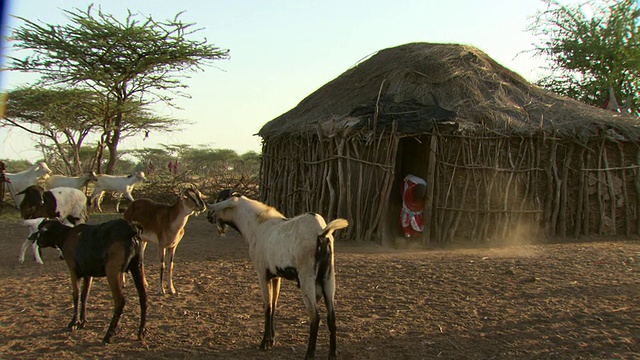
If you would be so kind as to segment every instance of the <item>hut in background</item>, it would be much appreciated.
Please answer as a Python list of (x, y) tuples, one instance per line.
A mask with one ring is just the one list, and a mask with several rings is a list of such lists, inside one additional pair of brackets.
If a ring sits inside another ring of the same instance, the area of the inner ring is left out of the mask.
[(640, 233), (640, 173), (640, 131), (637, 118), (600, 109), (555, 94), (533, 85), (474, 47), (454, 44), (412, 43), (380, 51), (309, 95), (294, 108), (264, 125), (258, 134), (263, 140), (260, 198), (289, 216), (308, 211), (318, 212), (327, 218), (346, 217), (351, 225), (342, 235), (348, 239), (379, 242), (392, 241), (400, 236), (400, 184), (405, 175), (412, 174), (423, 178), (428, 182), (423, 240), (427, 242), (445, 242), (453, 239), (478, 242), (511, 238), (520, 235), (562, 237), (592, 234), (629, 236)]

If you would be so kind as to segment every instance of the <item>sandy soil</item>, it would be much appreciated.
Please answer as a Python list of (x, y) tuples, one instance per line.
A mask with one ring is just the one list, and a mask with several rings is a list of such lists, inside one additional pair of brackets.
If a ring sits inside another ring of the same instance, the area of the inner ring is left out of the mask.
[[(491, 248), (397, 250), (336, 243), (338, 344), (339, 359), (640, 359), (640, 241), (610, 240)], [(15, 214), (5, 210), (0, 218), (0, 285), (0, 359), (146, 358), (151, 359), (302, 359), (306, 348), (308, 323), (298, 290), (293, 282), (284, 282), (276, 322), (278, 338), (275, 348), (264, 352), (257, 348), (262, 337), (263, 319), (259, 289), (244, 241), (231, 229), (226, 237), (219, 237), (204, 216), (191, 219), (177, 253), (174, 279), (179, 295), (156, 296), (159, 268), (155, 248), (148, 246), (146, 267), (149, 286), (148, 336), (145, 344), (135, 340), (139, 315), (136, 292), (130, 280), (124, 292), (128, 302), (112, 344), (100, 343), (112, 314), (112, 301), (104, 278), (95, 280), (90, 297), (87, 327), (72, 333), (65, 328), (72, 315), (71, 293), (66, 266), (52, 249), (43, 249), (44, 266), (33, 262), (29, 251), (25, 264), (19, 264), (16, 258), (26, 230)], [(329, 351), (323, 305), (320, 310), (323, 317), (316, 354), (317, 358), (326, 358)], [(92, 215), (92, 222), (101, 222), (118, 215)]]

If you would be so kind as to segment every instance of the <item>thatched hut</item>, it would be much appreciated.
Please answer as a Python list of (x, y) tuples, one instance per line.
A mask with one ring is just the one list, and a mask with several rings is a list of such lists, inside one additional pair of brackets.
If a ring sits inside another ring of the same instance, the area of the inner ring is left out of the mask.
[[(531, 84), (474, 47), (454, 44), (412, 43), (380, 51), (309, 95), (294, 108), (269, 122), (257, 134), (263, 138), (263, 156), (261, 172), (261, 199), (290, 215), (311, 211), (322, 213), (326, 218), (347, 217), (351, 224), (344, 236), (350, 239), (381, 242), (399, 237), (400, 182), (407, 173), (427, 179), (428, 187), (425, 209), (427, 224), (423, 237), (425, 241), (442, 242), (457, 239), (477, 242), (511, 237), (520, 232), (556, 237), (579, 236), (585, 234), (632, 235), (640, 233), (640, 173), (640, 131), (637, 118), (614, 113), (559, 96)], [(440, 108), (455, 111), (455, 116), (447, 116)]]

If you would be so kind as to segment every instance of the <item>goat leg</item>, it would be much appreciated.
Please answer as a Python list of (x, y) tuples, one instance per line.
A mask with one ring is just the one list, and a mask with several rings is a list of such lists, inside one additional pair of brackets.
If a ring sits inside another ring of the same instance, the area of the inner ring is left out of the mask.
[[(140, 257), (140, 261), (143, 265), (144, 264), (144, 260), (146, 247), (148, 243), (145, 241), (140, 241), (139, 250)], [(146, 279), (146, 276), (143, 277), (143, 279), (145, 288), (146, 290), (149, 286), (149, 285)]]
[(27, 238), (23, 243), (20, 251), (19, 262), (20, 264), (24, 263), (25, 258), (25, 254), (28, 248), (31, 247), (33, 253), (34, 259), (38, 264), (43, 264), (43, 262), (41, 258), (39, 248), (36, 242), (31, 240)]
[(165, 262), (166, 248), (161, 248), (163, 247), (159, 246), (160, 268), (159, 277), (160, 281), (159, 282), (159, 287), (158, 294), (160, 295), (164, 295), (165, 293), (164, 286), (163, 286), (165, 267)]
[(116, 204), (116, 210), (115, 208), (116, 213), (120, 213), (120, 203), (122, 199), (122, 193), (121, 195), (119, 192), (118, 197)]
[(307, 360), (315, 358), (315, 352), (320, 319), (318, 313), (316, 297), (317, 299), (315, 284), (313, 281), (309, 281), (305, 279), (307, 281), (301, 282), (300, 288), (303, 294), (303, 299), (309, 318), (310, 330), (307, 350), (305, 357)]
[(92, 277), (85, 277), (83, 282), (83, 286), (80, 298), (80, 319), (77, 324), (77, 328), (83, 328), (86, 323), (86, 304), (92, 282)]
[(317, 337), (319, 326), (319, 316), (317, 310), (315, 312), (315, 316), (312, 316), (310, 320), (310, 331), (308, 344), (307, 351), (305, 357), (306, 360), (315, 359), (315, 353)]
[(71, 274), (72, 291), (73, 301), (73, 307), (74, 305), (73, 315), (68, 327), (73, 331), (77, 324), (78, 314), (79, 292), (78, 283), (79, 282), (72, 269)]
[(325, 302), (327, 310), (327, 322), (330, 333), (330, 343), (329, 360), (333, 360), (337, 359), (336, 342), (336, 320), (335, 309), (332, 301), (330, 305), (325, 297)]
[[(140, 306), (140, 322), (138, 334), (138, 340), (143, 341), (146, 334), (146, 317), (147, 303), (146, 282), (145, 277), (144, 266), (141, 260), (137, 260), (136, 260), (135, 256), (131, 263), (134, 265), (130, 266), (130, 269), (132, 277), (138, 293)], [(139, 264), (135, 265), (137, 261), (139, 261)], [(139, 259), (140, 257), (136, 257)]]
[(115, 330), (119, 321), (125, 305), (125, 299), (123, 295), (123, 286), (122, 281), (123, 277), (121, 272), (113, 272), (109, 271), (114, 267), (110, 267), (111, 264), (107, 264), (107, 279), (113, 296), (114, 304), (114, 310), (113, 314), (108, 330), (103, 339), (103, 343), (110, 343), (111, 337), (115, 334)]
[(173, 276), (174, 259), (176, 248), (177, 247), (173, 247), (166, 249), (168, 250), (167, 255), (168, 255), (166, 260), (168, 264), (167, 269), (167, 284), (168, 292), (171, 294), (176, 294), (176, 290), (173, 284), (172, 278)]
[(266, 272), (264, 277), (259, 277), (259, 284), (262, 290), (263, 294), (264, 314), (265, 318), (263, 338), (259, 349), (266, 350), (274, 346), (275, 342), (274, 321), (274, 312), (273, 301), (272, 301), (274, 293), (273, 285), (272, 281), (267, 279)]

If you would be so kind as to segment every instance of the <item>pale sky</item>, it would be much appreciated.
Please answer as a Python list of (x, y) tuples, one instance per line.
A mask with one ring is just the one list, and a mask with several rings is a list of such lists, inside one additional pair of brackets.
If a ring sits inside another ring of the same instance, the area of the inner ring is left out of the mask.
[[(119, 19), (125, 19), (127, 9), (161, 20), (172, 18), (180, 11), (185, 11), (181, 18), (184, 23), (196, 23), (201, 30), (192, 39), (206, 39), (217, 46), (230, 49), (231, 60), (219, 61), (186, 81), (192, 98), (176, 101), (185, 110), (157, 109), (160, 114), (188, 120), (192, 123), (184, 131), (167, 134), (152, 133), (149, 139), (143, 141), (142, 136), (124, 142), (123, 148), (131, 149), (173, 144), (205, 145), (215, 149), (232, 149), (241, 154), (251, 150), (261, 152), (260, 138), (255, 135), (264, 124), (294, 107), (306, 96), (378, 50), (411, 42), (458, 43), (477, 47), (497, 61), (531, 81), (538, 79), (544, 61), (533, 57), (530, 52), (536, 39), (526, 30), (536, 12), (545, 6), (541, 0), (402, 0), (398, 1), (378, 0), (291, 0), (287, 1), (245, 0), (139, 0), (133, 1), (111, 0), (95, 0), (94, 4)], [(8, 14), (55, 24), (67, 23), (61, 9), (86, 8), (92, 1), (69, 0), (9, 0)], [(20, 130), (9, 130), (2, 128), (0, 132), (0, 158), (35, 160), (41, 155), (33, 149), (33, 139)], [(0, 89), (6, 91), (33, 81), (35, 77), (19, 73), (5, 71), (0, 74)], [(12, 29), (22, 23), (10, 17), (5, 25)], [(12, 54), (11, 43), (4, 42), (3, 54)]]

